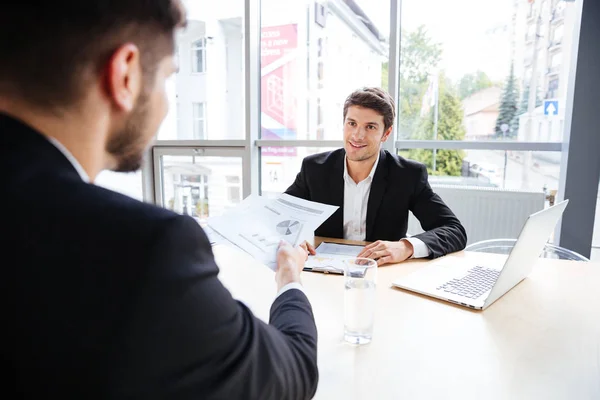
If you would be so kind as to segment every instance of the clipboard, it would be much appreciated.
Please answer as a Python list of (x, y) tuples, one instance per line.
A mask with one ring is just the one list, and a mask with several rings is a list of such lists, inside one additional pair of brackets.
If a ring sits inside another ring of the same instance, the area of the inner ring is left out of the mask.
[(354, 258), (361, 252), (364, 247), (363, 245), (357, 245), (341, 244), (330, 242), (322, 242), (316, 249), (316, 255), (309, 255), (304, 267), (303, 270), (310, 272), (318, 272), (328, 274), (333, 274), (344, 275), (344, 260), (350, 258)]

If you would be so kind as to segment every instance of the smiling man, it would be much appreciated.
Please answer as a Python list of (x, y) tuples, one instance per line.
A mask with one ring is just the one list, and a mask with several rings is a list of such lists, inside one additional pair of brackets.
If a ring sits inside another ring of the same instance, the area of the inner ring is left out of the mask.
[[(389, 153), (381, 148), (381, 144), (389, 139), (395, 118), (394, 100), (380, 88), (363, 88), (350, 94), (344, 103), (344, 148), (306, 157), (294, 183), (285, 192), (296, 197), (341, 207), (314, 233), (318, 236), (375, 242), (365, 247), (359, 256), (376, 259), (379, 265), (401, 262), (410, 258), (433, 258), (464, 249), (467, 239), (465, 230), (454, 214), (433, 191), (428, 182), (428, 174), (424, 165)], [(409, 210), (419, 220), (425, 233), (406, 238)], [(314, 249), (309, 245), (310, 252), (314, 254)]]

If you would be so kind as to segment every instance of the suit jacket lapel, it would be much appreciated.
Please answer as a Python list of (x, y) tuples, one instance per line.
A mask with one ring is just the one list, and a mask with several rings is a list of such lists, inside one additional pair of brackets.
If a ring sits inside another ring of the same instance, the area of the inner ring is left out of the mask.
[(384, 150), (380, 150), (380, 157), (371, 185), (367, 209), (366, 228), (366, 240), (369, 241), (378, 240), (373, 237), (375, 220), (387, 187), (387, 174), (388, 172), (386, 160), (386, 154)]

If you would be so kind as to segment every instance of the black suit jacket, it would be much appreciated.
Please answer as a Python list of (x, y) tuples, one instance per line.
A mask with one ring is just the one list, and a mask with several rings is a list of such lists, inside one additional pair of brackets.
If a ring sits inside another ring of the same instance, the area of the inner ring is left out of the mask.
[[(414, 236), (424, 242), (430, 250), (430, 257), (435, 258), (446, 254), (464, 249), (467, 239), (465, 230), (458, 219), (429, 185), (426, 167), (422, 164), (393, 155), (381, 149), (380, 157), (371, 186), (367, 209), (366, 230), (366, 242), (379, 240), (396, 241), (406, 237), (408, 221), (408, 210), (412, 211), (425, 232)], [(301, 169), (294, 182), (285, 192), (290, 195), (317, 202), (339, 206), (338, 210), (315, 231), (315, 235), (343, 239), (344, 171), (345, 149), (339, 149), (335, 151), (308, 156), (303, 161)]]
[(2, 293), (3, 327), (8, 336), (2, 347), (2, 360), (12, 368), (14, 391), (20, 398), (109, 399), (309, 399), (315, 394), (318, 378), (316, 355), (317, 333), (309, 300), (301, 291), (292, 289), (279, 296), (272, 305), (268, 325), (255, 318), (244, 305), (234, 300), (217, 278), (218, 270), (207, 237), (194, 220), (84, 182), (70, 163), (48, 140), (27, 126), (0, 114), (0, 161), (4, 240), (2, 244)]

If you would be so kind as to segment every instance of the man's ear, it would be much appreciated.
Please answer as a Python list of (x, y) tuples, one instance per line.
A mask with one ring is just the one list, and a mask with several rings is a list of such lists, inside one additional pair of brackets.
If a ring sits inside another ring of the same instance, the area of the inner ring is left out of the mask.
[(107, 95), (114, 107), (123, 112), (131, 112), (135, 106), (136, 100), (142, 87), (142, 73), (141, 69), (139, 48), (134, 44), (130, 43), (126, 43), (115, 50), (109, 60), (106, 66), (106, 85)]
[(389, 137), (393, 129), (393, 126), (390, 126), (385, 132), (382, 137), (381, 142), (386, 142)]

